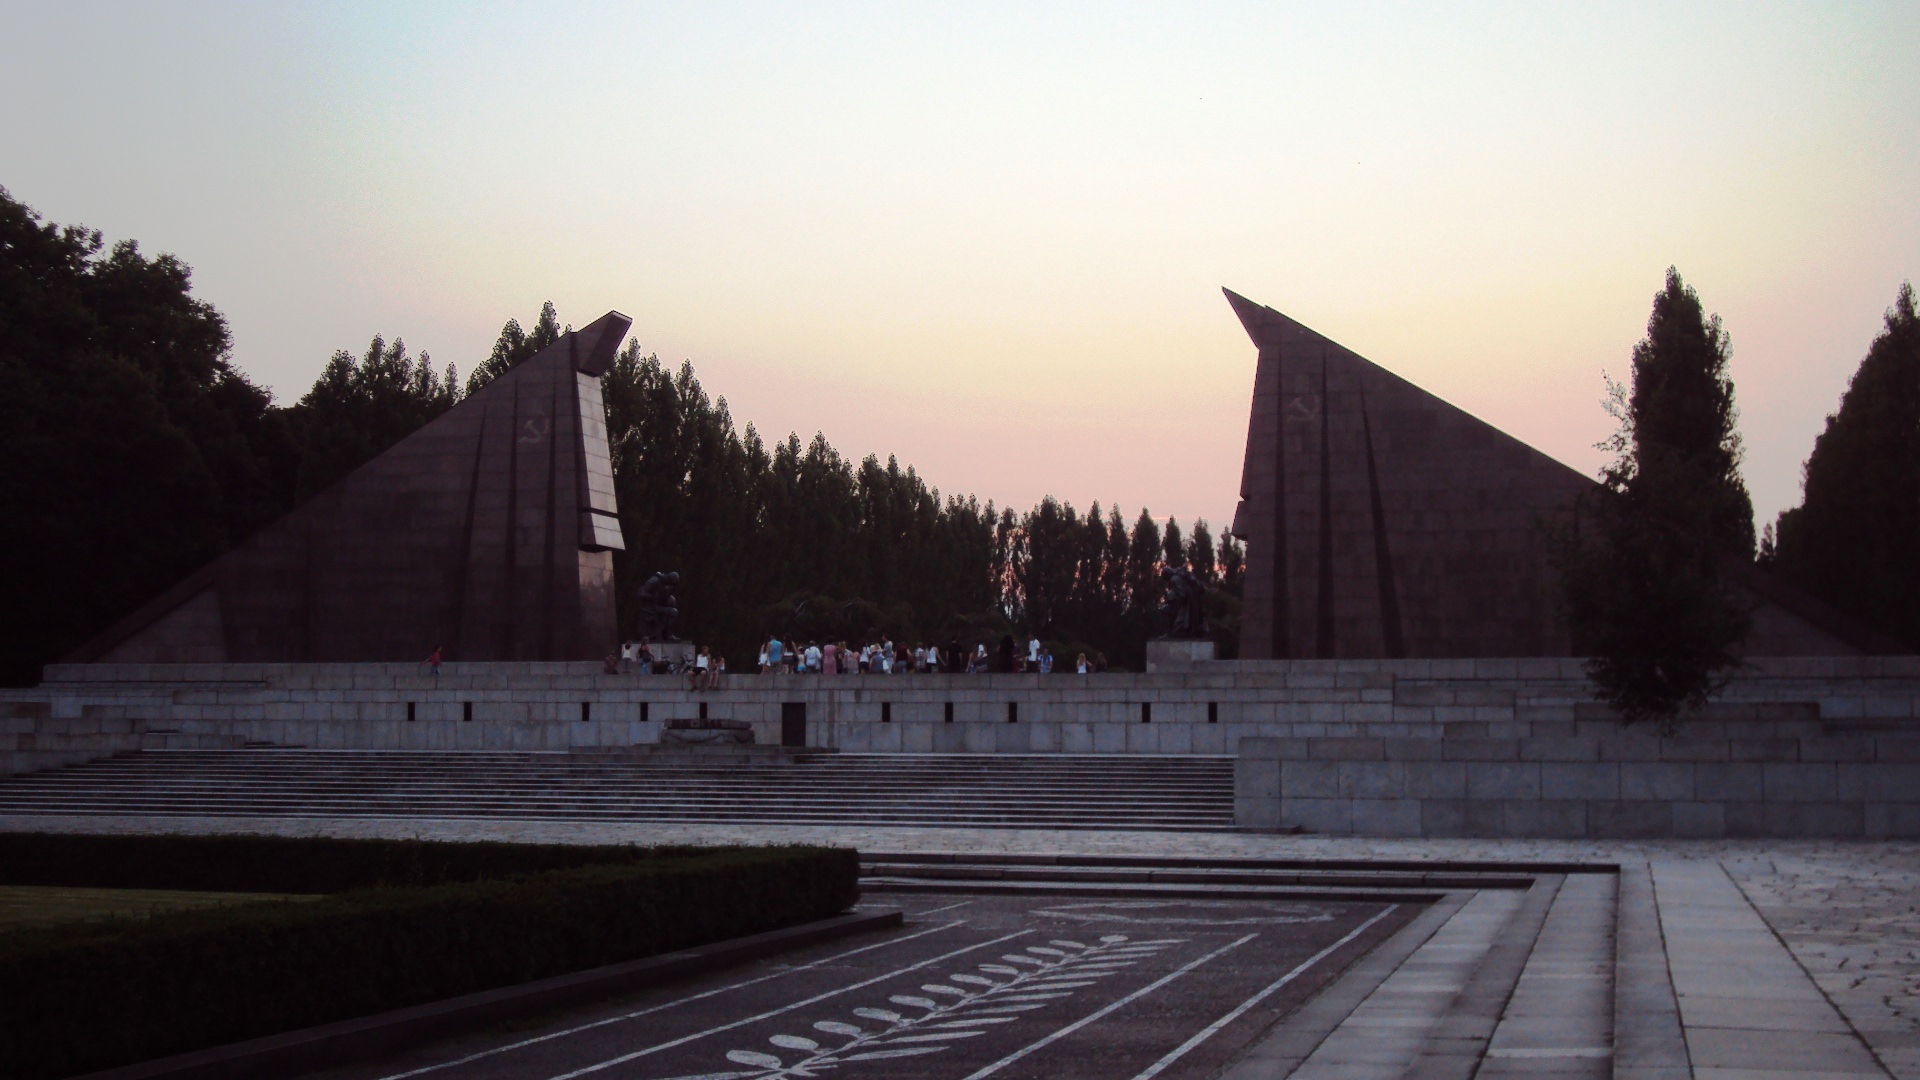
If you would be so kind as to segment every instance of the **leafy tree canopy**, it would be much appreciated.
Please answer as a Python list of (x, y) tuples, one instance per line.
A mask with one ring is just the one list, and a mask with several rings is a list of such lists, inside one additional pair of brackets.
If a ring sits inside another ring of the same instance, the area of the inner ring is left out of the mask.
[(1904, 283), (1885, 317), (1885, 325), (1850, 381), (1837, 413), (1829, 416), (1804, 467), (1804, 503), (1781, 514), (1774, 539), (1762, 552), (1776, 571), (1844, 612), (1920, 650), (1920, 320), (1911, 283)]
[(1555, 537), (1555, 553), (1576, 649), (1584, 653), (1596, 694), (1630, 721), (1656, 720), (1670, 727), (1684, 712), (1703, 706), (1738, 660), (1732, 652), (1748, 631), (1749, 613), (1730, 585), (1730, 563), (1751, 558), (1753, 539), (1750, 501), (1738, 472), (1740, 453), (1732, 384), (1726, 370), (1730, 346), (1717, 317), (1707, 318), (1695, 292), (1670, 267), (1663, 291), (1656, 295), (1646, 337), (1632, 351), (1632, 391), (1610, 382), (1609, 412), (1621, 422), (1618, 432), (1602, 446), (1618, 456), (1602, 473), (1602, 484)]

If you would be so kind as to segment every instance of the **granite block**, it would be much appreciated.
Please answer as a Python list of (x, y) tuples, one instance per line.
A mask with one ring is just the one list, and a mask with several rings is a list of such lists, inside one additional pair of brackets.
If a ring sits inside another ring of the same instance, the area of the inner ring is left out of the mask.
[(1499, 763), (1474, 761), (1467, 764), (1468, 798), (1478, 800), (1541, 799), (1541, 780), (1540, 765), (1536, 763)]
[(1406, 793), (1405, 764), (1400, 762), (1374, 761), (1342, 761), (1337, 764), (1338, 790), (1341, 797), (1374, 800), (1400, 800)]
[(1334, 799), (1340, 797), (1339, 763), (1318, 761), (1285, 761), (1280, 764), (1281, 794), (1288, 798)]
[(1619, 763), (1620, 799), (1624, 801), (1654, 800), (1659, 801), (1691, 800), (1696, 797), (1694, 782), (1694, 765), (1687, 763), (1661, 763), (1636, 761)]
[(1511, 837), (1542, 838), (1585, 838), (1588, 834), (1587, 805), (1585, 801), (1566, 799), (1525, 799), (1504, 801), (1501, 805), (1502, 821), (1501, 835)]
[(1352, 801), (1343, 799), (1295, 798), (1283, 798), (1281, 805), (1281, 818), (1283, 825), (1298, 827), (1308, 832), (1335, 835), (1351, 835), (1353, 831)]
[(1617, 800), (1621, 798), (1620, 770), (1624, 767), (1618, 763), (1580, 762), (1544, 762), (1539, 765), (1542, 798), (1552, 800)]
[(1837, 766), (1827, 763), (1807, 764), (1766, 764), (1762, 765), (1764, 799), (1770, 804), (1806, 802), (1830, 802), (1837, 799)]
[(1589, 835), (1594, 838), (1617, 839), (1650, 839), (1673, 835), (1672, 804), (1663, 802), (1635, 802), (1595, 800), (1588, 803)]
[(1351, 828), (1354, 835), (1400, 837), (1420, 836), (1422, 831), (1422, 814), (1420, 801), (1404, 799), (1355, 799), (1351, 805)]
[(1412, 761), (1404, 763), (1403, 771), (1406, 796), (1419, 799), (1464, 799), (1467, 795), (1467, 764), (1455, 762)]

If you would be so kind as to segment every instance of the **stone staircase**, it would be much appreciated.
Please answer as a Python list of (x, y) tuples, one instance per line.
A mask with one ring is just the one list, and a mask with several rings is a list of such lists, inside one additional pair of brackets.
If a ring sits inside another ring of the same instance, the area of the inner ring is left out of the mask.
[(132, 755), (0, 781), (0, 814), (38, 814), (553, 819), (631, 821), (1076, 829), (1220, 830), (1233, 828), (1232, 759), (1206, 756), (1060, 755), (813, 754), (766, 762), (713, 762), (694, 756), (500, 752), (368, 751), (301, 749), (150, 749)]

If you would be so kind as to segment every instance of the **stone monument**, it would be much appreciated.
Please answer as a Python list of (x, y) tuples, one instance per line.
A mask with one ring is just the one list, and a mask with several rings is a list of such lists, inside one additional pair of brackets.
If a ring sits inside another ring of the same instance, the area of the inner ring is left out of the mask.
[[(1571, 655), (1572, 641), (1559, 609), (1557, 576), (1548, 559), (1545, 524), (1568, 512), (1596, 482), (1267, 306), (1224, 292), (1259, 352), (1239, 502), (1230, 532), (1247, 544), (1240, 650), (1241, 659), (1546, 657)], [(1752, 566), (1738, 571), (1755, 607), (1754, 630), (1744, 647), (1750, 655), (1838, 655), (1880, 650), (1869, 632)]]
[(600, 385), (631, 323), (627, 316), (611, 312), (524, 361), (343, 479), (114, 625), (66, 659), (75, 662), (336, 662), (419, 661), (438, 649), (446, 661), (598, 660), (617, 642), (612, 551), (622, 549)]

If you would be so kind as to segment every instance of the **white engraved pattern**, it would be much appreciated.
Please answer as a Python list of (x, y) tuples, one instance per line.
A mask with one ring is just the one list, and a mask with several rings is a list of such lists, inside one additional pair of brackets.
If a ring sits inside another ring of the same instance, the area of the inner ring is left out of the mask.
[(1042, 1008), (1185, 939), (1130, 940), (1127, 935), (1104, 935), (1093, 945), (1061, 939), (1002, 956), (1001, 961), (975, 965), (978, 973), (951, 974), (945, 983), (923, 984), (920, 995), (896, 994), (888, 999), (893, 1008), (855, 1008), (852, 1014), (869, 1026), (826, 1019), (813, 1024), (813, 1030), (831, 1040), (777, 1033), (768, 1040), (772, 1046), (795, 1054), (784, 1056), (752, 1049), (733, 1049), (726, 1053), (727, 1060), (746, 1069), (679, 1077), (673, 1080), (782, 1080), (817, 1076), (846, 1064), (939, 1053), (960, 1040), (986, 1034), (993, 1026), (1018, 1020), (1021, 1014)]

